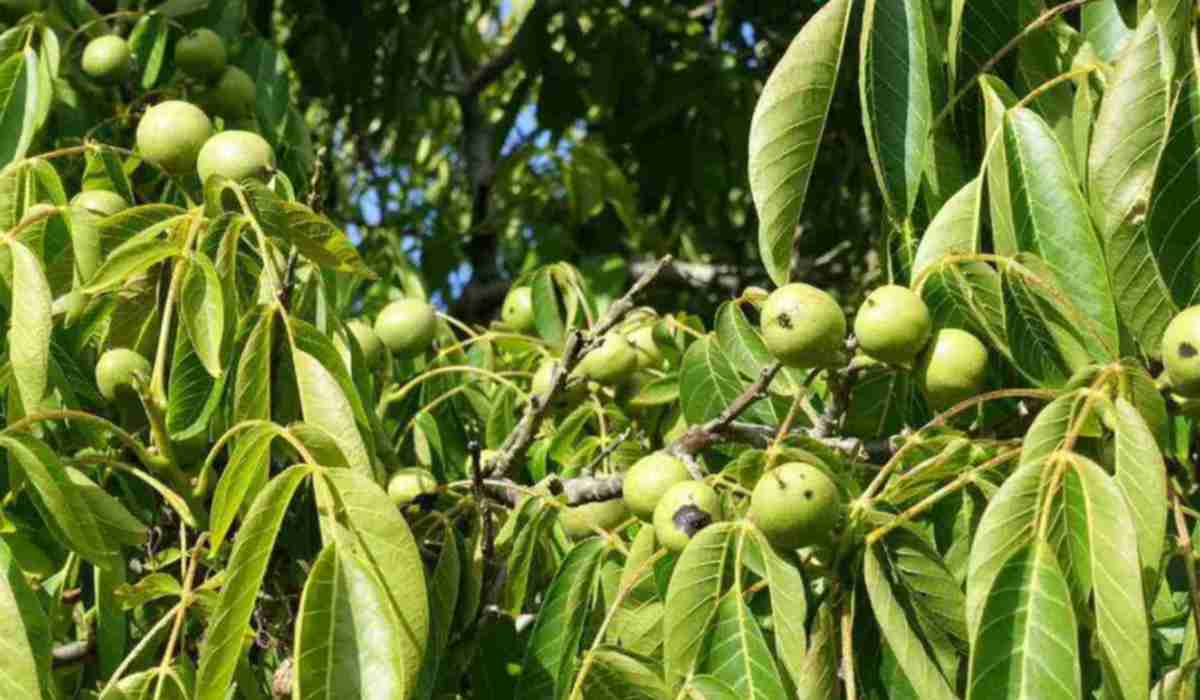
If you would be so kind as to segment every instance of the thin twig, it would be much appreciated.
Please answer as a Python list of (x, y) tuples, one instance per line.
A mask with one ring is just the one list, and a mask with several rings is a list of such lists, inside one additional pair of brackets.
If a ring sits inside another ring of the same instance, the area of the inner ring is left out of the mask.
[(600, 451), (585, 467), (580, 470), (580, 474), (584, 476), (591, 476), (595, 471), (599, 467), (623, 444), (629, 439), (633, 432), (633, 427), (627, 428)]
[(555, 365), (550, 388), (545, 395), (531, 397), (519, 422), (508, 436), (495, 457), (483, 469), (485, 476), (505, 476), (523, 459), (550, 407), (565, 385), (570, 374), (586, 354), (599, 344), (605, 334), (618, 324), (625, 315), (635, 308), (634, 299), (650, 285), (672, 258), (668, 255), (661, 259), (657, 265), (644, 273), (622, 298), (612, 304), (598, 323), (588, 331), (574, 330), (568, 339), (560, 362)]
[(1178, 492), (1172, 486), (1171, 493), (1178, 550), (1184, 561), (1191, 601), (1192, 613), (1197, 635), (1200, 639), (1200, 586), (1197, 581), (1196, 564), (1190, 533), (1183, 515)]
[(735, 420), (758, 400), (766, 397), (770, 384), (782, 368), (781, 363), (776, 362), (762, 370), (758, 379), (744, 390), (719, 416), (707, 422), (691, 428), (667, 448), (667, 452), (684, 460), (695, 478), (700, 478), (704, 475), (695, 473), (700, 469), (691, 458), (695, 454), (728, 435)]

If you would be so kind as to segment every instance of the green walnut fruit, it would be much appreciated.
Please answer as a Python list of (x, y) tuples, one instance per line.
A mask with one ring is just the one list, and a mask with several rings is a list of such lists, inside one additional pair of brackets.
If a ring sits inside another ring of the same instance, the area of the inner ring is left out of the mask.
[(358, 319), (348, 322), (347, 328), (354, 337), (362, 353), (367, 367), (376, 367), (385, 358), (386, 352), (383, 342), (369, 323)]
[(635, 350), (637, 358), (637, 365), (639, 369), (657, 368), (662, 366), (664, 359), (664, 355), (655, 338), (655, 325), (645, 325), (634, 330), (628, 334), (627, 338)]
[(194, 170), (200, 150), (212, 135), (212, 124), (204, 112), (194, 105), (181, 101), (167, 101), (151, 107), (140, 120), (137, 130), (137, 142), (138, 150), (142, 156), (171, 174), (182, 175)]
[(176, 42), (175, 55), (175, 63), (180, 70), (193, 78), (206, 82), (216, 81), (224, 72), (227, 64), (227, 53), (224, 43), (218, 34), (207, 28), (199, 28)]
[(712, 487), (701, 481), (687, 481), (673, 486), (665, 493), (654, 510), (653, 519), (657, 540), (669, 550), (677, 552), (682, 551), (694, 535), (723, 516), (719, 495)]
[(854, 331), (860, 347), (864, 352), (875, 359), (891, 364), (906, 366), (910, 365), (927, 343), (932, 331), (932, 322), (928, 308), (920, 296), (908, 288), (897, 285), (887, 285), (875, 289), (862, 304), (855, 319)]
[(437, 330), (437, 319), (435, 310), (431, 305), (421, 300), (405, 298), (393, 301), (380, 312), (375, 321), (374, 330), (384, 344), (392, 353), (404, 357), (420, 355), (431, 347)]
[(130, 207), (129, 203), (119, 194), (105, 190), (89, 190), (76, 195), (71, 201), (72, 205), (102, 217), (114, 215)]
[(1170, 321), (1164, 333), (1162, 343), (1162, 357), (1171, 386), (1175, 393), (1187, 398), (1200, 398), (1200, 304), (1183, 310)]
[(422, 500), (431, 498), (437, 491), (437, 481), (430, 472), (422, 468), (405, 468), (397, 471), (389, 481), (387, 491), (393, 503), (398, 507), (403, 508), (415, 502), (420, 504)]
[(274, 153), (269, 143), (259, 135), (248, 131), (231, 130), (218, 133), (207, 140), (198, 154), (197, 169), (202, 182), (206, 182), (211, 177), (218, 175), (238, 181), (250, 178), (265, 181), (275, 169)]
[(96, 381), (101, 394), (106, 400), (113, 401), (120, 395), (135, 387), (136, 384), (143, 384), (149, 381), (151, 374), (151, 365), (147, 359), (135, 351), (124, 348), (116, 348), (106, 351), (100, 358), (96, 367)]
[(763, 475), (752, 493), (749, 518), (775, 546), (784, 549), (798, 549), (827, 541), (840, 516), (841, 506), (840, 494), (835, 484), (823, 470), (809, 464), (794, 462), (781, 465)]
[(842, 358), (847, 325), (844, 313), (832, 296), (816, 287), (801, 283), (793, 283), (780, 288), (769, 295), (761, 310), (761, 330), (768, 351), (785, 365), (795, 368), (823, 367), (838, 363)]
[(569, 539), (576, 541), (595, 535), (597, 530), (610, 531), (618, 527), (629, 519), (630, 513), (622, 499), (613, 499), (605, 501), (566, 508), (560, 513), (559, 521)]
[(519, 333), (528, 333), (534, 330), (535, 326), (532, 294), (532, 290), (527, 286), (520, 286), (510, 290), (505, 299), (502, 309), (501, 315), (503, 323)]
[[(586, 382), (576, 375), (569, 377), (564, 386), (557, 395), (553, 405), (560, 407), (567, 407), (576, 405), (586, 399), (588, 394)], [(531, 391), (533, 395), (544, 396), (548, 393), (552, 385), (553, 374), (555, 367), (558, 363), (552, 360), (545, 360), (538, 367), (533, 376), (531, 384)]]
[(632, 465), (626, 473), (623, 483), (624, 502), (632, 513), (642, 520), (649, 522), (653, 517), (657, 505), (669, 489), (677, 484), (691, 480), (691, 476), (684, 462), (668, 454), (659, 452), (645, 456)]
[(106, 83), (116, 83), (127, 77), (132, 67), (132, 54), (128, 43), (121, 37), (109, 35), (91, 40), (85, 47), (82, 57), (82, 68), (84, 73), (95, 80)]
[(637, 368), (637, 352), (622, 333), (610, 333), (604, 337), (600, 345), (586, 354), (578, 364), (576, 370), (580, 376), (605, 385), (616, 385), (628, 378)]
[(985, 385), (988, 361), (988, 350), (974, 335), (959, 329), (949, 328), (938, 331), (933, 337), (922, 359), (918, 372), (919, 381), (927, 401), (934, 410), (944, 410), (979, 393)]
[(226, 119), (243, 119), (254, 113), (256, 100), (256, 87), (251, 77), (243, 70), (235, 66), (227, 66), (216, 82), (202, 97), (202, 101), (211, 112)]

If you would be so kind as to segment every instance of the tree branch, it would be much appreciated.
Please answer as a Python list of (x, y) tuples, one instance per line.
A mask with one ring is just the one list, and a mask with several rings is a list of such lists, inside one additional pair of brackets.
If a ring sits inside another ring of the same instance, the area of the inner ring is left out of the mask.
[(88, 659), (95, 651), (96, 645), (93, 639), (70, 642), (56, 646), (52, 650), (52, 667), (58, 667), (66, 666)]
[(532, 396), (518, 424), (506, 439), (499, 452), (484, 468), (484, 473), (489, 476), (505, 476), (523, 459), (529, 446), (533, 441), (550, 406), (563, 389), (570, 374), (579, 363), (622, 318), (635, 308), (634, 299), (651, 284), (665, 266), (671, 262), (671, 256), (664, 256), (657, 265), (643, 274), (633, 285), (625, 295), (610, 306), (601, 320), (589, 331), (574, 330), (568, 339), (560, 362), (555, 365), (550, 388), (545, 396)]
[(767, 395), (767, 391), (771, 383), (782, 367), (781, 363), (777, 362), (762, 370), (758, 379), (739, 396), (717, 417), (703, 424), (694, 426), (667, 448), (667, 452), (684, 460), (696, 479), (703, 476), (692, 456), (727, 435), (733, 422), (754, 403)]

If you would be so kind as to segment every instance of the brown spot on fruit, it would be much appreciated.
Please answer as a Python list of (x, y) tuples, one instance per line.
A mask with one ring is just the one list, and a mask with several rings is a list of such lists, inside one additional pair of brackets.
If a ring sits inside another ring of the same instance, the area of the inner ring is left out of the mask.
[(694, 505), (689, 504), (681, 507), (674, 513), (673, 520), (676, 527), (690, 538), (698, 532), (711, 524), (713, 520), (710, 514)]
[(1179, 343), (1178, 353), (1181, 358), (1189, 359), (1197, 355), (1197, 349), (1191, 343), (1185, 342)]
[(777, 316), (777, 323), (783, 328), (787, 329), (791, 329), (792, 325), (790, 317), (788, 314), (781, 314)]
[(806, 499), (810, 500), (814, 497), (814, 492), (810, 489), (804, 492), (804, 495)]

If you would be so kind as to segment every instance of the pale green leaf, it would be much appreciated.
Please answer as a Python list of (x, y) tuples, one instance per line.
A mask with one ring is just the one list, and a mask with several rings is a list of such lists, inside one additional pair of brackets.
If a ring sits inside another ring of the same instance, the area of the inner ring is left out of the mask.
[(52, 638), (49, 621), (35, 593), (29, 586), (9, 547), (0, 539), (0, 653), (4, 661), (0, 665), (0, 696), (7, 698), (21, 698), (51, 700), (59, 696), (50, 670)]
[(994, 582), (987, 594), (979, 628), (971, 649), (968, 700), (1082, 700), (1076, 619), (1066, 582), (1051, 547), (1043, 542), (1034, 542), (1017, 548), (996, 572)]
[(37, 53), (27, 45), (21, 52), (13, 54), (0, 64), (0, 165), (5, 165), (25, 157), (36, 133), (42, 86), (39, 76), (39, 63)]
[(287, 508), (300, 484), (314, 469), (308, 465), (296, 465), (274, 477), (256, 497), (235, 540), (220, 595), (200, 648), (197, 676), (197, 694), (195, 700), (224, 700), (234, 673), (238, 659), (243, 651), (243, 643), (274, 545)]
[(38, 504), (47, 522), (60, 532), (67, 545), (93, 564), (105, 568), (109, 566), (114, 549), (111, 543), (105, 542), (88, 502), (70, 478), (58, 455), (50, 446), (34, 437), (23, 433), (0, 433), (0, 447), (8, 452), (10, 466), (17, 466), (22, 470), (38, 494)]
[[(780, 674), (762, 631), (742, 598), (742, 591), (735, 587), (724, 595), (717, 607), (707, 648), (700, 658), (698, 671), (712, 676), (726, 683), (739, 697), (754, 700), (785, 700), (787, 696)], [(739, 537), (739, 546), (745, 546), (744, 537)]]
[(398, 622), (379, 581), (354, 554), (330, 542), (312, 566), (302, 595), (295, 630), (294, 699), (299, 700), (338, 700), (344, 698), (361, 698), (365, 700), (390, 700), (407, 697), (408, 676), (415, 673), (415, 669), (407, 668), (401, 650), (403, 643)]
[(848, 0), (833, 0), (820, 9), (799, 32), (770, 76), (756, 105), (750, 128), (749, 163), (750, 187), (759, 219), (758, 250), (769, 275), (779, 286), (789, 281), (797, 226), (805, 199), (837, 79), (852, 3)]
[(719, 523), (703, 529), (692, 539), (677, 561), (669, 583), (664, 620), (665, 643), (664, 658), (667, 681), (671, 687), (678, 687), (696, 664), (717, 615), (717, 610), (722, 594), (723, 580), (728, 564), (730, 546), (733, 538), (741, 526), (735, 523)]
[(645, 662), (616, 649), (598, 649), (591, 652), (589, 656), (591, 667), (578, 692), (573, 696), (571, 700), (667, 700), (671, 697), (659, 674)]
[(1143, 580), (1148, 589), (1158, 585), (1161, 557), (1166, 547), (1166, 539), (1163, 525), (1167, 519), (1167, 470), (1162, 454), (1145, 420), (1135, 407), (1122, 396), (1115, 400), (1116, 484), (1126, 500), (1135, 530)]
[(35, 412), (40, 406), (47, 387), (52, 319), (52, 294), (40, 261), (25, 245), (11, 239), (8, 243), (12, 261), (13, 305), (8, 336), (9, 344), (9, 356), (22, 403), (27, 413)]
[(516, 697), (561, 698), (571, 685), (580, 644), (595, 588), (598, 568), (607, 546), (601, 538), (589, 538), (570, 550), (545, 594), (545, 600), (530, 635), (523, 668), (517, 687)]
[(921, 697), (940, 700), (952, 700), (956, 697), (949, 683), (933, 660), (929, 656), (909, 616), (895, 592), (887, 566), (878, 547), (870, 547), (865, 554), (863, 576), (871, 606), (883, 637), (896, 656), (898, 662), (908, 680)]
[(1085, 495), (1086, 524), (1091, 554), (1090, 562), (1098, 641), (1114, 677), (1114, 696), (1129, 700), (1146, 700), (1150, 685), (1150, 633), (1141, 587), (1129, 583), (1140, 580), (1141, 572), (1138, 555), (1137, 529), (1120, 488), (1098, 464), (1076, 454), (1071, 460)]
[(213, 264), (203, 252), (195, 251), (189, 259), (180, 295), (180, 318), (191, 340), (196, 353), (205, 368), (212, 377), (222, 376), (222, 345), (226, 313), (221, 281)]
[(1143, 18), (1129, 47), (1118, 58), (1114, 74), (1109, 80), (1096, 122), (1088, 162), (1088, 187), (1092, 216), (1103, 239), (1107, 240), (1134, 215), (1145, 209), (1159, 154), (1167, 134), (1170, 96), (1160, 44), (1159, 25), (1152, 14)]
[[(393, 609), (400, 642), (398, 649), (408, 673), (406, 683), (410, 692), (415, 688), (428, 641), (431, 622), (425, 570), (416, 541), (404, 518), (383, 489), (368, 477), (350, 469), (327, 469), (318, 483), (318, 503), (330, 503), (337, 517), (322, 516), (323, 534), (331, 534), (342, 548), (351, 548), (372, 574), (381, 581), (386, 598)], [(328, 486), (332, 486), (332, 499), (327, 498)]]
[(979, 523), (969, 557), (966, 588), (966, 617), (969, 637), (974, 640), (978, 636), (984, 614), (984, 606), (1002, 567), (1019, 550), (1032, 540), (1042, 488), (1043, 466), (1040, 462), (1024, 463), (1006, 479), (1000, 489), (992, 498)]

